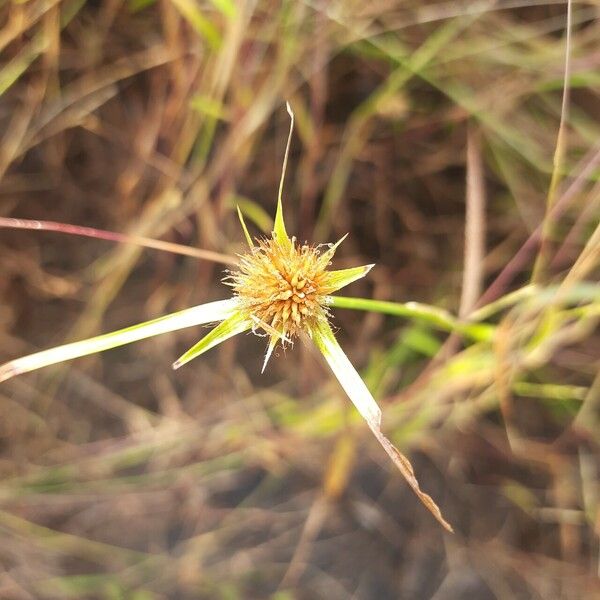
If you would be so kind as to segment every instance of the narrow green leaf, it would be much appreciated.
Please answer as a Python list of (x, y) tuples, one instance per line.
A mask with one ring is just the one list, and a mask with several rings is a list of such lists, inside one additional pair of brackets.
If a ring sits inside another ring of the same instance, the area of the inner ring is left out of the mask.
[(313, 332), (313, 339), (318, 348), (322, 353), (342, 387), (365, 420), (375, 436), (402, 474), (419, 499), (441, 524), (449, 531), (453, 531), (451, 525), (444, 519), (438, 506), (430, 496), (421, 490), (410, 461), (397, 449), (381, 431), (381, 411), (365, 384), (339, 345), (328, 323), (324, 322), (319, 324)]
[(348, 233), (343, 236), (334, 244), (326, 244), (327, 250), (320, 255), (319, 262), (325, 270), (334, 256), (338, 248), (348, 236)]
[(321, 322), (313, 332), (313, 340), (317, 347), (323, 355), (343, 388), (361, 415), (371, 427), (379, 427), (381, 420), (381, 411), (374, 398), (338, 343), (328, 322)]
[(426, 325), (421, 323), (415, 323), (412, 327), (408, 327), (404, 332), (403, 338), (403, 342), (406, 348), (414, 352), (433, 358), (439, 351), (441, 347), (441, 343), (438, 336), (434, 335), (430, 328)]
[(284, 221), (282, 203), (282, 198), (284, 182), (292, 136), (294, 127), (294, 114), (288, 101), (286, 103), (286, 107), (291, 119), (290, 126), (283, 163), (279, 187), (276, 214), (274, 224), (274, 233), (280, 245), (284, 247), (291, 247), (292, 243), (287, 233)]
[(539, 294), (541, 290), (540, 286), (529, 284), (521, 288), (506, 294), (493, 302), (486, 304), (480, 308), (473, 311), (469, 316), (471, 322), (482, 321), (489, 318), (499, 312), (503, 310), (526, 300)]
[(128, 0), (127, 5), (128, 9), (131, 13), (135, 14), (155, 4), (157, 0)]
[(224, 15), (229, 19), (233, 19), (236, 15), (237, 10), (235, 4), (232, 0), (211, 0), (211, 3)]
[(193, 109), (214, 119), (226, 121), (230, 118), (223, 103), (207, 94), (203, 95), (199, 94), (192, 98), (190, 105)]
[(86, 4), (86, 0), (72, 0), (65, 2), (61, 3), (60, 25), (62, 29), (63, 28), (70, 24), (84, 6)]
[(209, 333), (172, 364), (173, 368), (176, 369), (224, 341), (251, 328), (252, 322), (244, 316), (236, 312), (223, 321), (218, 325)]
[(331, 271), (327, 272), (327, 278), (323, 285), (326, 294), (332, 293), (367, 275), (374, 266), (373, 264), (351, 268)]
[(329, 248), (327, 250), (323, 255), (323, 257), (327, 258), (329, 260), (333, 257), (338, 248), (345, 240), (348, 236), (349, 234), (347, 233), (339, 239), (335, 244), (331, 244)]
[(0, 71), (0, 95), (4, 94), (27, 70), (32, 63), (47, 47), (48, 43), (44, 36), (38, 34), (11, 60), (6, 62)]
[(229, 299), (203, 304), (116, 331), (77, 342), (67, 344), (29, 355), (9, 362), (0, 366), (0, 383), (14, 376), (54, 364), (80, 357), (100, 352), (147, 338), (192, 326), (219, 321), (227, 318), (237, 306), (237, 300)]
[(255, 201), (243, 196), (235, 195), (227, 202), (233, 206), (238, 205), (244, 216), (249, 221), (253, 223), (266, 235), (270, 234), (273, 230), (274, 219), (270, 214)]
[(587, 387), (565, 384), (543, 383), (521, 381), (517, 381), (512, 384), (513, 391), (518, 394), (525, 397), (540, 398), (559, 401), (577, 400), (582, 402), (586, 398), (590, 391)]
[(254, 245), (253, 241), (246, 226), (244, 218), (240, 208), (239, 205), (236, 205), (237, 212), (245, 237), (250, 248), (252, 248)]
[(204, 16), (198, 5), (192, 0), (171, 0), (172, 2), (186, 20), (205, 40), (213, 50), (217, 50), (221, 44), (221, 35), (211, 20)]

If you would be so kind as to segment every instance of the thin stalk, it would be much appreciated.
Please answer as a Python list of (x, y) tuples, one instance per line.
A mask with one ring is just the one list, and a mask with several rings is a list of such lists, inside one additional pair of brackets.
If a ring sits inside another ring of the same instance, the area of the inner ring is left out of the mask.
[(154, 249), (230, 265), (237, 264), (237, 260), (231, 256), (215, 252), (141, 236), (118, 233), (94, 228), (51, 221), (35, 220), (15, 218), (0, 217), (0, 228), (6, 228), (49, 231), (99, 239), (120, 243), (127, 243)]
[(436, 307), (416, 302), (400, 303), (353, 297), (330, 296), (330, 307), (341, 308), (374, 312), (420, 320), (440, 329), (446, 331), (457, 333), (474, 341), (490, 341), (495, 329), (493, 325), (482, 323), (470, 323), (462, 322), (447, 311)]
[(554, 206), (558, 189), (563, 171), (567, 145), (567, 133), (566, 124), (568, 119), (570, 92), (571, 52), (572, 6), (571, 0), (567, 0), (567, 12), (564, 79), (560, 121), (553, 161), (553, 169), (546, 202), (546, 214), (544, 218), (540, 243), (540, 248), (534, 264), (532, 275), (532, 282), (537, 283), (542, 278), (548, 262), (548, 241), (552, 234), (554, 224), (551, 218), (551, 211)]
[(463, 280), (459, 312), (460, 318), (467, 318), (475, 305), (481, 293), (484, 271), (485, 237), (485, 216), (486, 199), (481, 150), (480, 136), (473, 126), (469, 125), (467, 135), (467, 156), (465, 234)]

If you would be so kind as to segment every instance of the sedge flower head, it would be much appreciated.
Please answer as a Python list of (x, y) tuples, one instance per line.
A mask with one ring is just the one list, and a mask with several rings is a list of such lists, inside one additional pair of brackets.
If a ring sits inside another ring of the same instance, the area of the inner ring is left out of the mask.
[[(339, 243), (315, 246), (298, 243), (295, 237), (282, 242), (275, 233), (271, 238), (258, 240), (248, 253), (241, 255), (238, 269), (232, 272), (223, 280), (232, 287), (239, 304), (238, 310), (257, 326), (267, 332), (270, 338), (269, 348), (274, 347), (279, 339), (284, 344), (293, 342), (296, 337), (306, 333), (310, 338), (317, 328), (328, 321), (330, 300), (329, 295), (340, 287), (340, 277), (338, 272), (328, 270), (332, 258)], [(372, 264), (358, 269), (361, 275), (367, 274)]]
[(248, 254), (241, 256), (239, 269), (231, 274), (229, 282), (240, 302), (240, 309), (261, 322), (266, 323), (284, 339), (291, 340), (302, 332), (308, 332), (320, 322), (328, 319), (327, 296), (332, 290), (332, 286), (328, 284), (328, 273), (327, 268), (330, 264), (331, 251), (321, 253), (319, 248), (305, 244), (301, 246), (292, 238), (292, 244), (284, 248), (275, 237), (260, 241)]
[(269, 340), (263, 365), (264, 369), (277, 343), (290, 344), (300, 335), (309, 338), (320, 351), (344, 390), (375, 436), (419, 498), (445, 528), (451, 530), (434, 501), (421, 490), (409, 460), (395, 448), (381, 430), (381, 411), (371, 393), (337, 341), (329, 323), (330, 307), (335, 306), (334, 292), (365, 276), (374, 265), (368, 265), (338, 270), (329, 270), (334, 253), (344, 238), (333, 244), (314, 246), (298, 243), (296, 238), (288, 236), (283, 218), (282, 189), (293, 124), (293, 115), (288, 105), (292, 123), (286, 149), (272, 236), (261, 240), (251, 239), (239, 207), (238, 214), (249, 248), (240, 258), (237, 268), (229, 272), (224, 281), (233, 289), (233, 298), (204, 304), (117, 331), (32, 354), (0, 365), (0, 382), (17, 375), (49, 365), (98, 352), (171, 331), (201, 324), (219, 322), (216, 326), (172, 365), (176, 369), (233, 336), (248, 331), (268, 336)]

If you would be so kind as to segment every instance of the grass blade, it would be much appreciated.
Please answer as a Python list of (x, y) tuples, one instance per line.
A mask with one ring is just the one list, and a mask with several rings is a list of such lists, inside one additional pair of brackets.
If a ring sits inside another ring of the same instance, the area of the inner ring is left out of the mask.
[(251, 328), (252, 322), (242, 315), (238, 313), (234, 313), (218, 325), (209, 333), (173, 363), (173, 369), (177, 369), (188, 362), (224, 341)]
[(222, 320), (227, 318), (236, 307), (236, 300), (229, 299), (203, 304), (116, 331), (80, 341), (59, 346), (16, 359), (0, 366), (0, 382), (7, 380), (17, 375), (76, 358), (100, 352), (147, 338), (184, 328)]
[(353, 282), (366, 276), (375, 265), (373, 264), (366, 265), (352, 268), (330, 271), (327, 272), (327, 280), (323, 287), (328, 290), (328, 293), (332, 293), (348, 285)]
[(288, 101), (286, 103), (286, 107), (291, 119), (290, 126), (283, 163), (278, 193), (278, 197), (276, 213), (274, 224), (274, 232), (280, 244), (284, 247), (288, 247), (292, 244), (287, 233), (283, 216), (282, 199), (283, 189), (289, 153), (294, 126), (294, 114)]
[(376, 437), (415, 493), (421, 501), (447, 530), (452, 532), (453, 530), (449, 523), (444, 519), (439, 508), (430, 496), (421, 490), (410, 462), (388, 439), (381, 431), (381, 412), (372, 395), (338, 343), (328, 323), (321, 323), (313, 333), (313, 339), (318, 348), (322, 353), (342, 387), (365, 420)]
[(247, 228), (243, 215), (239, 206), (238, 204), (236, 207), (239, 220), (245, 237), (249, 247), (251, 248), (255, 245), (254, 244)]

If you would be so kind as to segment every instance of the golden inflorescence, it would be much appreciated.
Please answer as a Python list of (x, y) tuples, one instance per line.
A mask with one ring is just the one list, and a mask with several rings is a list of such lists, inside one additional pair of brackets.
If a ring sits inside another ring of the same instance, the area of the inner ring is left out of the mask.
[(327, 307), (327, 296), (335, 289), (331, 284), (331, 273), (326, 270), (330, 263), (335, 248), (331, 247), (322, 252), (319, 247), (298, 244), (293, 237), (289, 243), (281, 243), (275, 237), (259, 240), (250, 252), (240, 257), (239, 269), (228, 276), (226, 283), (231, 285), (247, 317), (263, 328), (273, 337), (280, 337), (285, 341), (290, 341), (302, 332), (310, 333), (313, 327), (321, 320), (326, 320), (329, 315)]

